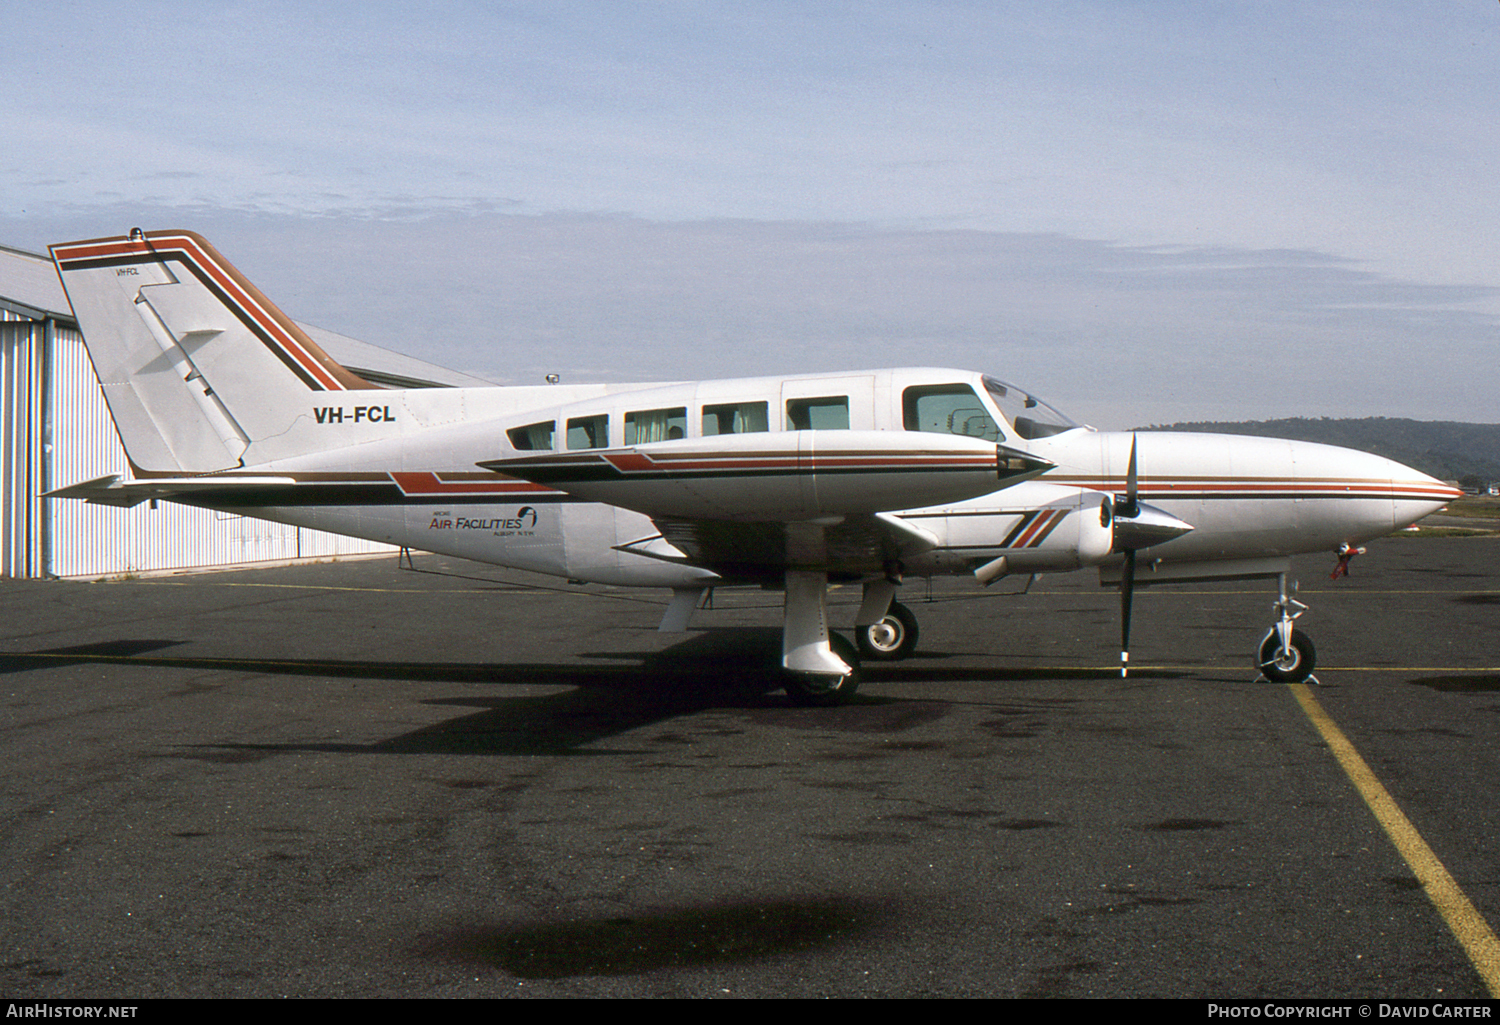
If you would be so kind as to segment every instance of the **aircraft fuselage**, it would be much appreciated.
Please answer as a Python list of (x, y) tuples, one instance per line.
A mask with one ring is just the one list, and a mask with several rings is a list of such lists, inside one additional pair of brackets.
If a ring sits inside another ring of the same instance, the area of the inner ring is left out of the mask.
[[(1001, 444), (1056, 464), (1042, 475), (975, 497), (893, 510), (891, 514), (933, 536), (932, 549), (905, 560), (905, 571), (918, 575), (965, 573), (1004, 555), (1010, 572), (1058, 571), (1105, 563), (1113, 553), (1100, 504), (1126, 490), (1126, 465), (1132, 444), (1138, 447), (1140, 499), (1192, 525), (1193, 531), (1140, 553), (1145, 565), (1276, 558), (1361, 542), (1390, 532), (1442, 506), (1452, 491), (1424, 474), (1376, 455), (1308, 442), (1171, 432), (1103, 432), (1075, 425), (1023, 393), (975, 373), (929, 367), (835, 374), (587, 388), (451, 389), (382, 393), (374, 416), (339, 406), (340, 416), (308, 408), (316, 430), (348, 435), (350, 444), (256, 466), (257, 474), (283, 474), (295, 481), (282, 502), (269, 492), (256, 497), (255, 515), (528, 570), (604, 583), (683, 587), (711, 583), (719, 574), (678, 561), (650, 517), (615, 505), (583, 500), (559, 488), (480, 470), (484, 460), (533, 458), (546, 451), (569, 457), (698, 441), (792, 443), (773, 436), (833, 430), (922, 433)], [(207, 492), (193, 501), (222, 507), (224, 499)], [(1019, 399), (1007, 410), (994, 393)], [(725, 485), (687, 481), (686, 489)], [(770, 477), (746, 486), (765, 491)]]

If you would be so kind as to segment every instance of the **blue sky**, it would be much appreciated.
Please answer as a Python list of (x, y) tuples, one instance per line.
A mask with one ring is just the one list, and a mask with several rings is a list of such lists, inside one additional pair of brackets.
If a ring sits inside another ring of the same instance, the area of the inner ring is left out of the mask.
[(64, 2), (7, 9), (8, 58), (0, 65), (0, 243), (32, 248), (144, 226), (198, 229), (296, 318), (498, 380), (665, 379), (925, 363), (983, 369), (1030, 386), (1079, 418), (1108, 428), (1183, 419), (1382, 415), (1495, 422), (1500, 271), (1500, 3), (1463, 0), (1267, 2), (630, 2), (93, 4)]

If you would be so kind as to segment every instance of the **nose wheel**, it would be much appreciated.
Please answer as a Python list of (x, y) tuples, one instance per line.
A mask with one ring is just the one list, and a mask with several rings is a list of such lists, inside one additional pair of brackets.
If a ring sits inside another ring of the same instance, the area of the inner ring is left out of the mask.
[(919, 636), (919, 630), (916, 617), (905, 605), (893, 601), (885, 615), (876, 623), (856, 627), (856, 640), (861, 654), (866, 658), (879, 661), (899, 660), (909, 657), (916, 649)]
[(1279, 574), (1279, 597), (1272, 607), (1278, 618), (1261, 643), (1257, 663), (1262, 679), (1274, 682), (1318, 682), (1312, 674), (1316, 661), (1316, 653), (1313, 643), (1307, 635), (1294, 627), (1294, 621), (1307, 611), (1308, 607), (1288, 594), (1286, 574)]
[(1288, 644), (1284, 646), (1278, 634), (1277, 628), (1273, 627), (1260, 645), (1258, 666), (1265, 678), (1274, 682), (1302, 682), (1312, 678), (1312, 671), (1316, 657), (1315, 649), (1309, 637), (1299, 630), (1293, 630)]

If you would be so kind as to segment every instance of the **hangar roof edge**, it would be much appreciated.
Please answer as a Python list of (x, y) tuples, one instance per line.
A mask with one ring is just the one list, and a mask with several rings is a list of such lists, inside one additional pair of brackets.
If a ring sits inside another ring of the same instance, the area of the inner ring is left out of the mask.
[(0, 307), (16, 315), (36, 320), (53, 319), (76, 323), (71, 307), (50, 257), (0, 245)]

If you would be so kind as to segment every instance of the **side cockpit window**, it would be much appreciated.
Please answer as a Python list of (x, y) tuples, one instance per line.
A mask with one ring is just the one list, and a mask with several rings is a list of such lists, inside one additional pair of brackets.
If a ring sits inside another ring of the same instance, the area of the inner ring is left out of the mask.
[(1004, 417), (1008, 419), (1018, 436), (1023, 439), (1032, 440), (1047, 437), (1075, 429), (1080, 426), (1056, 409), (1027, 392), (985, 375), (983, 382), (986, 390)]
[(958, 435), (994, 442), (1004, 440), (998, 424), (969, 386), (961, 384), (909, 387), (903, 393), (903, 417), (905, 430)]

